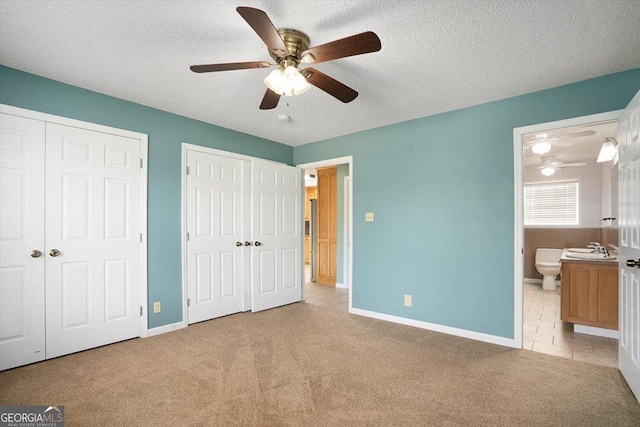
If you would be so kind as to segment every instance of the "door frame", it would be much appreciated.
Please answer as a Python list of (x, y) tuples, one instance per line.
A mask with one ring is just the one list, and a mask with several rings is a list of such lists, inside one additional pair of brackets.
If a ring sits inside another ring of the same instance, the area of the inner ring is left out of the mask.
[(348, 249), (345, 253), (348, 268), (347, 278), (349, 293), (348, 311), (351, 313), (353, 308), (352, 304), (353, 282), (353, 204), (353, 156), (345, 156), (343, 157), (326, 159), (313, 162), (297, 164), (295, 166), (304, 169), (315, 169), (325, 167), (336, 166), (342, 164), (348, 164), (349, 168), (349, 183), (348, 206), (349, 211), (348, 220), (348, 233), (347, 240), (351, 243)]
[(140, 154), (142, 161), (140, 183), (140, 228), (141, 232), (140, 257), (140, 300), (142, 309), (140, 331), (140, 338), (148, 337), (148, 327), (147, 266), (147, 209), (148, 187), (148, 135), (141, 133), (97, 124), (16, 107), (0, 103), (0, 113), (42, 121), (46, 123), (51, 123), (129, 138), (139, 140), (141, 150)]
[(343, 279), (344, 283), (342, 283), (344, 288), (350, 288), (351, 284), (350, 277), (350, 262), (351, 257), (347, 255), (349, 253), (350, 241), (350, 215), (351, 211), (350, 207), (350, 185), (351, 175), (343, 177), (344, 200), (343, 201), (343, 224), (344, 222), (343, 230), (347, 230), (343, 237), (343, 254), (345, 254), (343, 261), (343, 272), (347, 273)]
[(514, 333), (513, 348), (523, 348), (523, 308), (524, 262), (524, 156), (524, 135), (529, 133), (549, 131), (555, 129), (616, 121), (619, 119), (624, 110), (617, 110), (608, 112), (537, 124), (515, 128), (513, 130), (514, 162), (514, 279)]
[[(185, 142), (183, 141), (181, 151), (181, 253), (182, 275), (182, 309), (183, 313), (181, 325), (182, 328), (188, 327), (188, 309), (187, 305), (188, 297), (187, 270), (187, 226), (186, 222), (187, 218), (187, 176), (186, 172), (187, 166), (187, 151), (197, 151), (202, 153), (242, 160), (250, 161), (257, 160), (279, 164), (285, 163), (217, 149)], [(243, 278), (243, 312), (251, 311), (251, 272)], [(244, 219), (251, 218), (251, 196), (247, 195), (244, 199), (245, 205), (250, 207), (244, 212)], [(304, 301), (304, 257), (300, 256), (302, 265), (301, 270), (301, 297)], [(301, 197), (300, 204), (300, 218), (303, 223), (304, 209), (304, 197)], [(251, 260), (250, 254), (244, 254), (244, 260)], [(304, 248), (304, 233), (301, 237), (302, 248)], [(251, 180), (250, 176), (244, 179), (245, 184)], [(302, 190), (304, 191), (303, 181), (302, 184)], [(246, 230), (245, 235), (250, 232)]]

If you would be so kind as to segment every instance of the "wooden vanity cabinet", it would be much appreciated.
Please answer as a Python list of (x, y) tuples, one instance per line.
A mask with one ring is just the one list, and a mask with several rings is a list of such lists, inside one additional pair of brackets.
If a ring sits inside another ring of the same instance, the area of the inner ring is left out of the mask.
[(617, 330), (618, 326), (618, 265), (604, 265), (593, 263), (568, 262), (563, 260), (562, 265), (561, 310), (561, 320), (568, 322), (589, 326)]

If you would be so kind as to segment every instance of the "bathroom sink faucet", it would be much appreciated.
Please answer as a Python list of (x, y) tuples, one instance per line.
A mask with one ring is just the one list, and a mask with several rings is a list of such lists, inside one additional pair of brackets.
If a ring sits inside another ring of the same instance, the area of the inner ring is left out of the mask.
[(610, 256), (608, 249), (601, 245), (600, 243), (596, 242), (590, 242), (589, 246), (587, 247), (593, 249), (592, 253), (598, 253), (602, 254), (605, 258), (609, 258)]
[(600, 248), (602, 248), (602, 245), (598, 242), (590, 242), (590, 244), (586, 247), (594, 250), (592, 251), (594, 252), (600, 252)]

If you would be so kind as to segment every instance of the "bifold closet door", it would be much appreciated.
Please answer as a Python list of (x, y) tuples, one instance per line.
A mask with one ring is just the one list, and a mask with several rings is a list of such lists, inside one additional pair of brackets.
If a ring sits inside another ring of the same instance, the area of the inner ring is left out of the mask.
[(245, 227), (248, 217), (245, 207), (245, 193), (248, 194), (249, 171), (249, 161), (215, 155), (191, 150), (187, 150), (186, 205), (186, 225), (188, 236), (186, 244), (188, 303), (188, 323), (198, 322), (243, 311), (244, 253), (250, 251), (250, 246), (245, 246)]
[(46, 123), (46, 218), (45, 225), (46, 249), (43, 255), (46, 259), (46, 322), (47, 358), (53, 357), (140, 336), (140, 174), (141, 144), (139, 140), (71, 127)]
[(44, 215), (44, 182), (45, 126), (44, 122), (0, 113), (0, 329), (0, 370), (44, 360), (45, 352)]
[(302, 250), (303, 244), (302, 225), (303, 193), (301, 169), (277, 163), (257, 160), (252, 160), (252, 233), (253, 239), (252, 260), (253, 267), (252, 288), (252, 311), (259, 311), (301, 301), (302, 297)]

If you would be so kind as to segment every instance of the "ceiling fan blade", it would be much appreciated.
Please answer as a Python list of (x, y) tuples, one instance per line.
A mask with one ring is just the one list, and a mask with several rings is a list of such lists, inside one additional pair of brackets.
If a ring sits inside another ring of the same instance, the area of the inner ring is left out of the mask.
[(315, 86), (336, 98), (344, 103), (352, 102), (358, 95), (358, 92), (352, 89), (340, 82), (312, 68), (307, 68), (303, 70), (303, 74), (309, 83)]
[(301, 58), (310, 53), (315, 59), (308, 62), (319, 63), (346, 57), (374, 52), (381, 50), (381, 44), (380, 40), (376, 34), (370, 31), (362, 33), (310, 48), (302, 53)]
[(562, 163), (561, 166), (564, 167), (576, 167), (585, 166), (588, 164), (586, 163)]
[(549, 143), (554, 146), (561, 147), (568, 147), (574, 144), (572, 143), (574, 142), (564, 141), (555, 139), (553, 140), (549, 140)]
[(274, 109), (277, 105), (281, 96), (269, 89), (267, 89), (264, 96), (259, 108), (262, 110)]
[(274, 52), (277, 56), (281, 57), (288, 56), (289, 52), (284, 42), (280, 36), (277, 30), (265, 12), (261, 10), (249, 7), (237, 7), (237, 11), (254, 30), (267, 46), (270, 52)]
[(260, 61), (255, 61), (253, 62), (227, 63), (219, 64), (214, 64), (194, 65), (190, 66), (191, 71), (198, 73), (213, 72), (220, 71), (237, 70), (244, 69), (263, 68), (267, 68), (273, 65), (268, 62)]
[(591, 136), (596, 134), (596, 131), (590, 130), (588, 131), (584, 131), (572, 133), (564, 134), (557, 137), (563, 139), (568, 139), (582, 137)]

